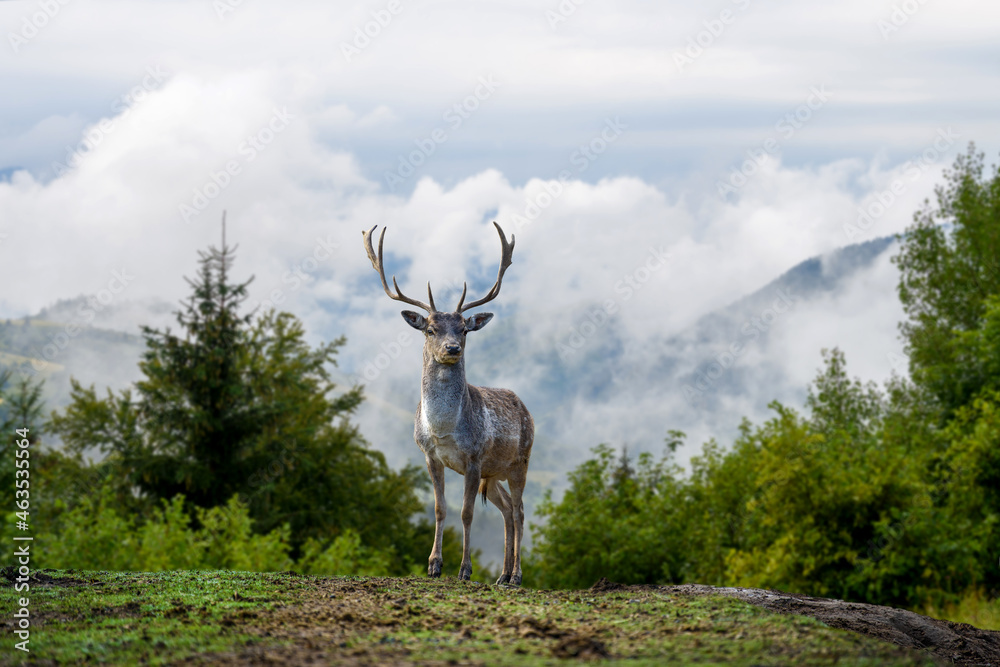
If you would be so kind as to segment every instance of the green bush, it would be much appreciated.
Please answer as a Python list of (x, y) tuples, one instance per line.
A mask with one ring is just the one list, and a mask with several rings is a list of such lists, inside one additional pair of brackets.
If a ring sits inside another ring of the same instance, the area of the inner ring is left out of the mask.
[(233, 496), (224, 507), (215, 507), (208, 510), (196, 508), (197, 518), (202, 527), (199, 533), (204, 547), (203, 568), (258, 571), (285, 571), (293, 564), (290, 558), (290, 527), (286, 524), (266, 534), (254, 534), (252, 530), (252, 520), (245, 504)]
[(54, 532), (40, 534), (36, 541), (40, 566), (62, 569), (155, 571), (182, 569), (224, 569), (258, 571), (280, 571), (290, 569), (288, 526), (263, 535), (253, 534), (247, 508), (234, 497), (226, 505), (206, 510), (195, 508), (199, 527), (192, 527), (192, 517), (185, 511), (185, 499), (180, 494), (153, 512), (149, 520), (137, 527), (132, 519), (120, 515), (110, 486), (105, 486), (93, 497), (82, 497), (78, 505), (62, 513)]
[(110, 489), (105, 486), (94, 496), (83, 496), (77, 505), (63, 514), (54, 532), (40, 534), (35, 541), (39, 556), (36, 565), (55, 569), (132, 570), (142, 569), (138, 559), (139, 550), (139, 535), (133, 521), (127, 517), (121, 516), (115, 508)]
[(185, 510), (185, 500), (183, 496), (176, 496), (172, 501), (163, 503), (162, 509), (156, 510), (153, 518), (138, 530), (139, 551), (138, 555), (141, 566), (134, 568), (146, 571), (158, 571), (180, 569), (199, 569), (203, 562), (205, 553), (205, 544), (196, 531), (190, 528), (191, 520)]

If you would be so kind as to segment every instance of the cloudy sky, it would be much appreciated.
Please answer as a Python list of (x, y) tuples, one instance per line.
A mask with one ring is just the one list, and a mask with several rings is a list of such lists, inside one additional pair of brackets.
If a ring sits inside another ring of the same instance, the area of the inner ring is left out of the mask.
[[(0, 3), (0, 317), (21, 317), (63, 298), (106, 292), (119, 304), (175, 301), (188, 293), (182, 276), (195, 274), (197, 251), (218, 240), (222, 210), (228, 211), (229, 239), (240, 244), (237, 276), (255, 275), (251, 301), (287, 308), (304, 319), (314, 340), (347, 334), (341, 369), (355, 377), (406, 329), (363, 254), (359, 230), (386, 224), (387, 265), (407, 293), (419, 297), (427, 279), (438, 287), (438, 304), (447, 303), (466, 278), (477, 295), (491, 285), (500, 253), (492, 219), (518, 238), (513, 262), (494, 312), (519, 317), (519, 335), (555, 355), (596, 305), (613, 300), (624, 337), (637, 343), (691, 325), (698, 317), (748, 294), (808, 257), (904, 229), (953, 159), (972, 140), (992, 158), (1000, 147), (1000, 7), (981, 2), (927, 0), (647, 2), (490, 2), (408, 1), (263, 3), (258, 0), (135, 1), (9, 0)], [(897, 317), (893, 268), (886, 263), (790, 331), (785, 361), (806, 381), (819, 365), (819, 347), (841, 343), (855, 373), (879, 380), (888, 373)], [(386, 371), (367, 383), (374, 411), (392, 382), (417, 382), (419, 351), (410, 343)], [(475, 378), (524, 390), (531, 377)], [(367, 418), (378, 441), (377, 412)], [(637, 284), (626, 300), (622, 281)]]

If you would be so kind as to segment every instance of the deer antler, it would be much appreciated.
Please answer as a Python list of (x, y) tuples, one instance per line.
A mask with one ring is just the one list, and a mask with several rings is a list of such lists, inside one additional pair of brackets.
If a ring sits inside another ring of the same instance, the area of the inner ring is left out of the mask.
[(494, 285), (485, 297), (463, 306), (467, 290), (467, 284), (464, 285), (462, 295), (457, 306), (456, 311), (460, 313), (465, 311), (482, 305), (496, 298), (499, 293), (503, 276), (506, 270), (512, 264), (512, 254), (516, 238), (512, 235), (509, 245), (501, 228), (495, 221), (493, 223), (499, 234), (502, 246), (502, 256), (497, 279)]
[(381, 231), (377, 258), (374, 251), (371, 237), (377, 225), (368, 231), (362, 231), (366, 250), (373, 267), (379, 273), (384, 290), (391, 299), (403, 302), (423, 309), (431, 313), (436, 312), (429, 282), (428, 283), (428, 291), (429, 305), (405, 296), (400, 290), (394, 276), (391, 280), (396, 291), (395, 295), (389, 288), (384, 272), (383, 257), (383, 244), (386, 227)]

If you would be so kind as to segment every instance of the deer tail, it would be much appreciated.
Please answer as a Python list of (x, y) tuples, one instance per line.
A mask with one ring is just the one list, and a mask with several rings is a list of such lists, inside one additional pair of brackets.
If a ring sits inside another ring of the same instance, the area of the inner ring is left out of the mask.
[(480, 483), (479, 492), (482, 498), (482, 502), (484, 506), (487, 504), (487, 497), (488, 485), (489, 483), (487, 479), (482, 479)]

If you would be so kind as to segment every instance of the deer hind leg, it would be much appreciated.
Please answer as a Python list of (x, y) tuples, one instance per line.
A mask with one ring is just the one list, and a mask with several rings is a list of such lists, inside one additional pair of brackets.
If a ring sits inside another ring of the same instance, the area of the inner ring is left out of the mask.
[(476, 500), (481, 480), (479, 469), (468, 465), (465, 474), (465, 486), (462, 511), (461, 515), (463, 526), (463, 558), (459, 573), (459, 580), (470, 580), (472, 571), (471, 556), (471, 528)]
[(500, 511), (504, 519), (505, 533), (505, 551), (502, 574), (497, 580), (496, 585), (510, 583), (514, 557), (514, 528), (511, 498), (498, 479), (485, 480), (487, 497)]
[(526, 465), (524, 469), (511, 474), (508, 480), (510, 488), (513, 530), (513, 565), (511, 573), (510, 584), (518, 586), (522, 583), (522, 577), (520, 551), (523, 534), (524, 514), (523, 499), (523, 493), (526, 483)]
[(440, 577), (443, 564), (442, 547), (443, 541), (444, 523), (446, 515), (446, 500), (444, 494), (444, 468), (442, 463), (427, 457), (426, 461), (428, 470), (433, 484), (435, 507), (435, 536), (432, 551), (429, 558), (428, 577)]

